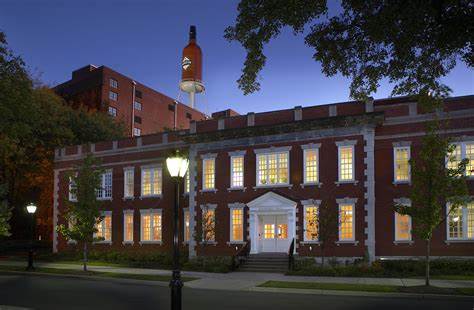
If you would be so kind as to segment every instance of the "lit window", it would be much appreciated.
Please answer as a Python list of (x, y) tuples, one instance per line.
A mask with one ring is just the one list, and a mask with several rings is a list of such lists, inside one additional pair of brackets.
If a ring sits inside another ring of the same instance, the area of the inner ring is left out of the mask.
[(450, 169), (457, 169), (459, 163), (464, 159), (469, 159), (467, 164), (465, 173), (467, 177), (474, 177), (474, 143), (468, 143), (462, 142), (464, 143), (458, 143), (454, 145), (455, 147), (451, 154), (448, 155), (446, 167)]
[(243, 241), (243, 219), (244, 213), (243, 208), (232, 208), (230, 209), (231, 213), (231, 241)]
[(134, 133), (133, 131), (134, 136), (141, 136), (141, 129), (139, 128), (134, 127)]
[(280, 153), (275, 153), (257, 154), (257, 185), (266, 185), (285, 184), (289, 183), (288, 173), (289, 175), (289, 167), (288, 162), (289, 152), (278, 152)]
[(191, 235), (190, 230), (190, 213), (188, 209), (184, 210), (184, 241), (189, 243)]
[(244, 186), (244, 156), (232, 156), (231, 159), (231, 188), (240, 188)]
[(287, 224), (278, 224), (277, 227), (277, 238), (280, 239), (287, 239), (288, 235), (288, 228)]
[(273, 224), (264, 224), (264, 239), (274, 239), (275, 235), (275, 225)]
[(339, 241), (354, 241), (354, 204), (339, 204)]
[(318, 171), (318, 159), (319, 155), (318, 154), (319, 152), (317, 148), (313, 149), (305, 149), (304, 152), (304, 183), (317, 183), (319, 182)]
[(202, 230), (203, 236), (202, 234), (203, 242), (205, 243), (210, 242), (214, 242), (215, 240), (215, 210), (214, 208), (206, 207), (202, 207)]
[(410, 168), (409, 164), (410, 156), (410, 147), (394, 147), (394, 182), (406, 182), (410, 180)]
[(147, 210), (143, 209), (140, 210), (141, 216), (141, 242), (162, 242), (162, 215), (161, 210), (149, 209)]
[(353, 181), (354, 179), (354, 147), (355, 146), (352, 145), (348, 146), (339, 146), (338, 156), (339, 158), (339, 181), (343, 182), (346, 181)]
[[(450, 212), (447, 223), (448, 227), (448, 239), (474, 239), (474, 203), (470, 203), (465, 206), (458, 207), (458, 208)], [(447, 206), (448, 210), (449, 210), (449, 205)]]
[(162, 194), (162, 171), (161, 167), (143, 167), (141, 177), (141, 196), (145, 197), (150, 196), (158, 196)]
[(190, 178), (189, 174), (190, 176), (189, 168), (185, 175), (184, 186), (184, 193), (189, 193), (190, 191)]
[(98, 200), (111, 199), (112, 197), (112, 170), (108, 170), (102, 174), (101, 177), (101, 186), (96, 192), (96, 196)]
[(203, 190), (211, 190), (215, 188), (215, 158), (204, 158), (203, 161)]
[(134, 109), (139, 110), (137, 111), (141, 111), (142, 109), (142, 104), (140, 102), (136, 101), (134, 103)]
[(110, 91), (109, 92), (109, 98), (110, 100), (117, 101), (118, 99), (118, 94), (116, 92)]
[(69, 201), (75, 202), (76, 200), (77, 202), (77, 186), (75, 182), (72, 177), (69, 177)]
[(133, 211), (129, 210), (125, 210), (124, 213), (124, 240), (122, 240), (126, 243), (133, 243), (133, 230), (134, 218)]
[(470, 143), (472, 144), (465, 144), (465, 159), (466, 157), (469, 161), (466, 167), (466, 175), (470, 177), (474, 176), (474, 143)]
[(395, 213), (395, 241), (410, 241), (411, 239), (411, 217), (408, 215), (403, 215), (396, 212)]
[(118, 88), (118, 84), (117, 80), (111, 78), (110, 81), (110, 87), (114, 88)]
[(117, 115), (117, 109), (114, 107), (109, 106), (108, 109), (108, 114), (113, 117), (116, 117)]
[(457, 169), (462, 159), (462, 154), (461, 152), (462, 146), (458, 144), (454, 145), (453, 144), (453, 149), (451, 153), (449, 154), (447, 163), (447, 167), (450, 169)]
[(134, 196), (134, 168), (127, 168), (125, 169), (124, 170), (124, 197), (127, 198), (133, 198)]
[(111, 242), (112, 232), (112, 213), (111, 211), (107, 211), (103, 213), (103, 218), (100, 222), (96, 223), (95, 227), (97, 231), (94, 235), (95, 238), (101, 238), (100, 242)]
[(305, 226), (304, 240), (307, 241), (317, 241), (319, 236), (318, 235), (318, 224), (319, 226), (318, 217), (318, 207), (313, 205), (307, 205), (309, 206), (305, 206), (305, 214), (304, 212), (305, 220), (304, 224)]

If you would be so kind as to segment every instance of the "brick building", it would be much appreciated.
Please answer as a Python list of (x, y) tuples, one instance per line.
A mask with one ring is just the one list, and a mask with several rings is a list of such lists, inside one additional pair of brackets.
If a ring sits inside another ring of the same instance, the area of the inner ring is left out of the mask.
[[(185, 182), (185, 192), (181, 198), (181, 242), (190, 255), (232, 255), (250, 240), (251, 253), (270, 252), (287, 252), (291, 243), (295, 239), (295, 253), (301, 256), (319, 256), (321, 249), (314, 223), (320, 207), (324, 202), (339, 219), (334, 228), (335, 234), (325, 247), (326, 255), (346, 259), (360, 258), (367, 254), (371, 259), (420, 256), (424, 254), (425, 243), (411, 235), (411, 218), (394, 213), (394, 202), (409, 204), (410, 174), (408, 160), (418, 152), (426, 121), (435, 115), (425, 113), (409, 98), (402, 97), (364, 102), (349, 102), (242, 115), (229, 111), (214, 114), (213, 118), (191, 123), (190, 129), (81, 146), (67, 147), (56, 151), (54, 193), (54, 226), (65, 222), (61, 216), (64, 199), (68, 197), (69, 181), (63, 176), (89, 151), (100, 157), (106, 170), (103, 176), (103, 190), (98, 195), (103, 201), (104, 220), (98, 228), (105, 240), (93, 246), (99, 248), (132, 251), (170, 251), (172, 245), (173, 185), (166, 169), (165, 157), (172, 149), (184, 149), (189, 152), (190, 166)], [(447, 98), (443, 111), (437, 112), (440, 118), (449, 120), (445, 133), (455, 139), (457, 159), (469, 158), (469, 190), (474, 196), (474, 96)], [(474, 257), (474, 204), (468, 204), (450, 216), (434, 233), (432, 245), (432, 256)], [(54, 235), (54, 251), (62, 251), (72, 246), (60, 236)], [(196, 232), (204, 237), (195, 238)]]
[(57, 86), (53, 89), (74, 107), (84, 106), (89, 109), (103, 111), (125, 124), (129, 136), (138, 136), (156, 133), (168, 129), (188, 129), (190, 121), (206, 119), (204, 114), (182, 103), (178, 103), (173, 99), (111, 69), (105, 66), (97, 67), (93, 65), (88, 65), (72, 72), (72, 79)]

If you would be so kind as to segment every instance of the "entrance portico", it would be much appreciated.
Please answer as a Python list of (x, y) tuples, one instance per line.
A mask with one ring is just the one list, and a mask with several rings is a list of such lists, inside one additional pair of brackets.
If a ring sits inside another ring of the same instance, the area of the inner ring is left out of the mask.
[(249, 222), (251, 246), (251, 254), (266, 252), (276, 252), (287, 253), (291, 242), (296, 237), (296, 202), (277, 194), (273, 192), (268, 192), (246, 204), (249, 208)]

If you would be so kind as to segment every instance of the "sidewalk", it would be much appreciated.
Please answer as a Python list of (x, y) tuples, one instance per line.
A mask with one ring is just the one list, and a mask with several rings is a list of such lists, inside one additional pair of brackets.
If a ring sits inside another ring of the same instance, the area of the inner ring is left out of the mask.
[[(308, 282), (331, 283), (360, 284), (390, 285), (397, 286), (418, 286), (424, 284), (424, 279), (386, 278), (367, 278), (345, 277), (324, 277), (302, 276), (287, 276), (282, 274), (272, 273), (234, 272), (225, 274), (221, 273), (214, 273), (187, 271), (183, 271), (181, 275), (186, 276), (200, 278), (197, 280), (185, 282), (184, 286), (192, 288), (220, 290), (255, 290), (256, 286), (270, 280), (277, 281)], [(105, 266), (87, 266), (90, 271), (125, 273), (132, 274), (167, 275), (171, 274), (171, 270), (117, 267)], [(432, 285), (445, 288), (458, 288), (463, 287), (474, 288), (474, 281), (448, 280), (432, 280)], [(56, 263), (39, 262), (35, 264), (38, 267), (61, 269), (65, 269), (82, 270), (82, 265), (76, 264)], [(26, 262), (16, 261), (6, 261), (0, 260), (0, 265), (5, 266), (26, 266)]]

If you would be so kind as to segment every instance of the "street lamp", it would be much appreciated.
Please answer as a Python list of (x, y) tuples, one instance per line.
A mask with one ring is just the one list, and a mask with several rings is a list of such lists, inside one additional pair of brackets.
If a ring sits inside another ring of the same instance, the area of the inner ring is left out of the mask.
[(177, 151), (174, 154), (166, 159), (166, 164), (170, 175), (173, 179), (175, 184), (174, 216), (173, 248), (173, 263), (172, 280), (170, 281), (171, 295), (171, 310), (181, 310), (181, 290), (183, 285), (180, 274), (179, 257), (179, 184), (186, 173), (189, 165), (189, 160)]
[(27, 211), (32, 217), (31, 235), (30, 246), (28, 253), (28, 262), (27, 271), (31, 271), (35, 269), (33, 263), (33, 253), (34, 255), (33, 248), (34, 239), (35, 223), (35, 219), (34, 215), (37, 209), (36, 204), (35, 206), (32, 202), (30, 204), (26, 206)]

